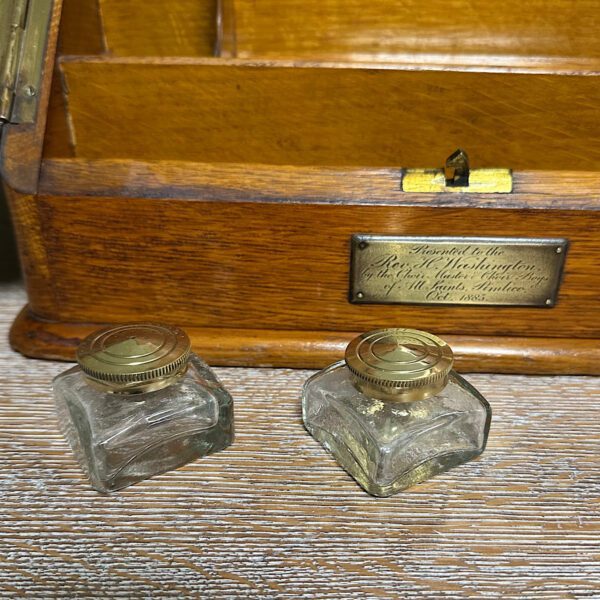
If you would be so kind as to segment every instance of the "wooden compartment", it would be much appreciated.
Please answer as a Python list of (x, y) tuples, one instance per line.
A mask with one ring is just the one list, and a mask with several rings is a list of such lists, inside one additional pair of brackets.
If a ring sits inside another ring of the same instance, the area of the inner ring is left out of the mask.
[[(316, 58), (301, 44), (282, 46), (269, 26), (253, 32), (269, 49), (240, 59), (210, 56), (217, 40), (216, 5), (206, 2), (166, 1), (158, 17), (153, 3), (65, 2), (60, 44), (53, 78), (50, 41), (40, 110), (35, 124), (6, 125), (2, 161), (30, 302), (13, 325), (12, 346), (29, 356), (72, 359), (78, 339), (100, 324), (144, 319), (174, 322), (189, 331), (197, 351), (213, 364), (320, 366), (341, 356), (345, 343), (357, 332), (381, 326), (407, 326), (426, 329), (449, 338), (464, 369), (532, 373), (600, 373), (599, 269), (600, 95), (596, 46), (582, 44), (599, 9), (590, 4), (587, 19), (580, 18), (580, 8), (547, 34), (572, 40), (570, 55), (549, 54), (547, 39), (515, 56), (477, 47), (468, 59), (453, 46), (439, 48), (444, 57), (428, 63), (421, 47), (401, 45), (391, 60), (357, 62), (320, 46), (323, 56)], [(348, 302), (350, 237), (356, 233), (445, 236), (561, 237), (570, 243), (557, 305), (551, 308), (417, 305), (359, 305)], [(513, 193), (403, 193), (402, 181), (406, 168), (438, 167), (457, 146), (468, 149), (474, 167), (505, 167), (513, 170)], [(221, 4), (221, 51), (231, 16), (258, 3)], [(498, 26), (498, 36), (526, 37), (508, 18)], [(440, 11), (443, 5), (431, 1), (431, 10)]]
[(576, 5), (568, 0), (531, 0), (525, 3), (520, 0), (432, 0), (324, 0), (308, 2), (304, 0), (220, 0), (219, 40), (217, 46), (222, 56), (246, 58), (290, 58), (306, 60), (364, 61), (396, 63), (408, 59), (421, 64), (425, 68), (434, 64), (480, 65), (486, 68), (519, 63), (525, 66), (570, 62), (581, 67), (594, 68), (600, 55), (599, 10), (596, 0), (579, 0)]

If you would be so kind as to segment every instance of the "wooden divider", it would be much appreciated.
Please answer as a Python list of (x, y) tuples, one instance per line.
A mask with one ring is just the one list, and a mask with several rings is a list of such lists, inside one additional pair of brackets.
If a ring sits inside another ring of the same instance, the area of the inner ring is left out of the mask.
[(64, 0), (59, 52), (64, 55), (92, 55), (107, 54), (113, 56), (213, 56), (216, 40), (217, 0)]
[(600, 88), (598, 76), (537, 73), (486, 72), (445, 70), (416, 71), (409, 68), (345, 68), (335, 64), (317, 65), (278, 63), (253, 64), (213, 59), (133, 59), (111, 60), (90, 58), (63, 61), (62, 66), (76, 143), (76, 156), (91, 158), (115, 158), (310, 165), (342, 165), (424, 167), (437, 166), (458, 146), (467, 149), (475, 167), (508, 167), (518, 170), (599, 170), (600, 152), (594, 140), (598, 137)]
[(600, 3), (594, 0), (530, 0), (407, 0), (317, 0), (310, 2), (304, 0), (222, 0), (223, 30), (223, 55), (240, 57), (299, 58), (342, 60), (356, 59), (395, 60), (396, 56), (407, 52), (446, 55), (523, 56), (600, 57), (600, 37), (597, 32), (600, 21)]
[(108, 51), (115, 56), (209, 56), (213, 55), (216, 38), (216, 0), (119, 0), (99, 0)]

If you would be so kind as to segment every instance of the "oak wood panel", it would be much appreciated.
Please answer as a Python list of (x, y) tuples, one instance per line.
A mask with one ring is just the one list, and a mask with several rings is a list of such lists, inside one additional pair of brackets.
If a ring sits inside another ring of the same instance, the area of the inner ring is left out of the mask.
[(456, 147), (467, 148), (475, 167), (508, 167), (517, 170), (599, 170), (600, 152), (598, 142), (600, 86), (598, 76), (533, 74), (502, 72), (418, 71), (399, 69), (371, 69), (300, 65), (293, 67), (272, 63), (264, 66), (209, 60), (112, 60), (92, 59), (62, 62), (69, 92), (69, 108), (77, 143), (76, 155), (85, 158), (112, 158), (311, 165), (338, 165), (419, 167), (436, 165)]
[[(473, 375), (467, 377), (489, 400), (494, 411), (488, 447), (482, 457), (392, 498), (376, 499), (365, 494), (302, 428), (298, 396), (309, 371), (264, 369), (217, 369), (217, 374), (235, 398), (237, 440), (231, 448), (108, 497), (97, 494), (87, 483), (57, 429), (50, 393), (50, 379), (66, 368), (64, 364), (24, 359), (0, 343), (0, 594), (7, 597), (299, 598), (348, 600), (354, 598), (450, 599), (483, 598), (543, 600), (595, 598), (600, 583), (599, 504), (600, 382), (598, 378)], [(26, 297), (18, 287), (0, 287), (0, 339), (6, 339), (9, 324)]]
[[(347, 345), (359, 332), (303, 331), (212, 328), (186, 327), (193, 349), (212, 365), (227, 366), (263, 366), (309, 368), (322, 368), (342, 358)], [(444, 339), (451, 345), (455, 354), (455, 368), (462, 371), (532, 374), (571, 374), (600, 375), (600, 339), (509, 337), (479, 337), (464, 335), (444, 335)], [(58, 360), (74, 360), (76, 347), (90, 333), (108, 325), (108, 323), (76, 323), (52, 322), (36, 318), (26, 305), (19, 314), (10, 331), (10, 342), (12, 347), (26, 356)]]
[[(90, 55), (103, 54), (107, 51), (100, 9), (99, 0), (61, 0), (63, 6), (58, 44), (58, 53), (64, 55)], [(128, 30), (130, 25), (124, 22), (123, 27)]]
[(37, 115), (34, 123), (29, 124), (5, 124), (2, 128), (2, 137), (0, 141), (0, 176), (5, 185), (12, 189), (27, 194), (34, 193), (37, 189), (44, 139), (47, 111), (50, 94), (61, 9), (61, 0), (56, 0), (53, 4), (48, 30), (47, 40), (40, 84), (37, 90), (37, 94), (39, 98)]
[(42, 154), (43, 158), (48, 157), (58, 157), (62, 158), (75, 156), (75, 142), (72, 129), (70, 126), (68, 110), (64, 88), (65, 84), (61, 73), (59, 69), (55, 69), (53, 76), (47, 114), (46, 128), (44, 136), (44, 141)]
[(435, 54), (440, 56), (458, 54), (473, 55), (575, 56), (600, 58), (600, 40), (597, 34), (600, 23), (600, 5), (594, 0), (579, 0), (575, 4), (568, 0), (531, 0), (525, 3), (520, 0), (407, 0), (400, 2), (385, 0), (322, 0), (311, 2), (304, 0), (221, 0), (224, 19), (224, 50), (230, 55), (244, 57), (275, 57), (353, 59), (393, 60), (397, 55), (409, 52)]
[(47, 159), (43, 161), (40, 179), (40, 192), (44, 195), (170, 197), (224, 201), (303, 202), (442, 206), (469, 206), (481, 208), (517, 208), (555, 210), (600, 210), (600, 172), (570, 171), (513, 171), (513, 192), (508, 194), (410, 193), (402, 191), (403, 168), (369, 168), (349, 167), (339, 168), (222, 163), (196, 163), (184, 161), (139, 161), (123, 159), (78, 159)]
[(160, 1), (136, 0), (99, 0), (108, 51), (116, 56), (213, 56), (216, 39), (216, 0), (164, 0)]
[[(392, 205), (249, 202), (214, 202), (210, 200), (41, 196), (36, 203), (52, 285), (51, 291), (41, 286), (29, 293), (33, 313), (50, 320), (72, 322), (122, 321), (141, 318), (171, 320), (191, 326), (240, 328), (356, 331), (386, 325), (417, 327), (443, 333), (478, 335), (562, 337), (600, 337), (598, 286), (600, 249), (599, 222), (596, 211), (479, 209), (468, 206), (438, 207)], [(565, 237), (571, 241), (557, 305), (552, 308), (380, 305), (352, 305), (348, 301), (350, 235), (363, 232), (403, 235), (445, 235)]]
[(35, 196), (17, 193), (6, 185), (6, 199), (11, 213), (12, 221), (20, 262), (21, 272), (24, 278), (28, 294), (36, 296), (42, 288), (45, 292), (39, 299), (43, 311), (52, 311), (56, 305), (56, 299), (52, 290), (53, 282), (49, 267), (47, 248), (42, 229), (42, 219), (38, 211), (39, 207)]

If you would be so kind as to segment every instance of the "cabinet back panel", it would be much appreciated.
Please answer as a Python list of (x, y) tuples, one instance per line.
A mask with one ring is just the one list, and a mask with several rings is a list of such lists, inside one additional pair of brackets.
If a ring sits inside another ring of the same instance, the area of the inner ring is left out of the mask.
[(395, 60), (398, 55), (408, 52), (438, 55), (479, 55), (483, 64), (487, 63), (485, 56), (523, 56), (600, 57), (600, 4), (595, 0), (531, 0), (408, 0), (285, 0), (222, 0), (223, 28), (223, 50), (228, 56), (346, 60), (358, 59)]

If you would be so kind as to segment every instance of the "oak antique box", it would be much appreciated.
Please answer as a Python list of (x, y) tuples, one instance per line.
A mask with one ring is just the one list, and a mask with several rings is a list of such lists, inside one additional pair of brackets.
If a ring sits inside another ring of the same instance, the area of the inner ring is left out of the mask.
[(445, 336), (456, 349), (462, 370), (537, 373), (600, 373), (599, 230), (600, 165), (599, 2), (423, 0), (419, 2), (348, 1), (172, 0), (162, 2), (102, 0), (2, 0), (2, 170), (27, 286), (28, 303), (12, 327), (11, 344), (20, 352), (33, 357), (72, 359), (77, 342), (97, 325), (134, 320), (166, 321), (186, 328), (198, 352), (213, 364), (320, 366), (340, 356), (345, 343), (358, 332), (382, 326), (418, 327)]

